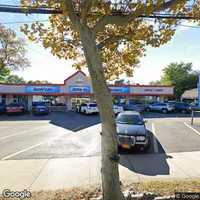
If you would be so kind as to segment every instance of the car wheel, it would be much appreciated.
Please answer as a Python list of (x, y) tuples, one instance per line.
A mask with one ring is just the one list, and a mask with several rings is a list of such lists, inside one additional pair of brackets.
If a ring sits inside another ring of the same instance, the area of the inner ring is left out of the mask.
[(167, 109), (162, 109), (162, 113), (166, 114), (168, 112)]
[(150, 108), (146, 108), (146, 111), (149, 112), (150, 112)]
[(186, 113), (186, 110), (184, 110), (180, 111), (184, 114)]

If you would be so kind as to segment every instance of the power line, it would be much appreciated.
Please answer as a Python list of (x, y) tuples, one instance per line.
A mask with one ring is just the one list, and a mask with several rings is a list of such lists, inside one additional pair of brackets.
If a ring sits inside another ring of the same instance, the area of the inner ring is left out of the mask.
[(47, 22), (50, 20), (36, 20), (32, 21), (20, 21), (6, 22), (0, 23), (1, 24), (7, 25), (8, 24), (22, 24), (26, 23), (26, 24), (30, 23), (39, 22)]
[(49, 8), (41, 8), (43, 7), (39, 8), (29, 7), (24, 7), (12, 5), (0, 5), (0, 12), (13, 13), (30, 14), (62, 14), (62, 11), (57, 9)]
[[(23, 7), (11, 5), (0, 5), (0, 12), (18, 13), (25, 14), (62, 14), (63, 12), (63, 11), (58, 9), (52, 8), (43, 7), (39, 8), (29, 7)], [(193, 20), (200, 20), (200, 18), (198, 17), (192, 16), (188, 16), (184, 14), (177, 14), (179, 15), (171, 14), (153, 14), (151, 15), (141, 15), (137, 17), (142, 18), (148, 18), (165, 19), (177, 19), (182, 20), (180, 19)], [(127, 12), (123, 12), (115, 11), (117, 12), (112, 12), (112, 15), (120, 15), (125, 16), (129, 13)], [(79, 12), (76, 13), (79, 14)]]
[[(14, 24), (26, 24), (38, 22), (47, 22), (50, 20), (34, 20), (30, 21), (13, 21), (0, 23), (1, 24), (5, 25)], [(175, 26), (180, 26), (192, 28), (200, 28), (200, 26), (196, 25), (197, 26), (192, 25), (178, 24)], [(154, 21), (152, 20), (151, 20), (152, 22)]]

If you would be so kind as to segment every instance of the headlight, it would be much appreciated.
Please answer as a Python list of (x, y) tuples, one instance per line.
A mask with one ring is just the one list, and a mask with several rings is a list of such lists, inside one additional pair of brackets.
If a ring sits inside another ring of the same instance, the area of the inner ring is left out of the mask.
[(147, 138), (144, 136), (136, 136), (136, 140), (139, 141), (143, 141)]

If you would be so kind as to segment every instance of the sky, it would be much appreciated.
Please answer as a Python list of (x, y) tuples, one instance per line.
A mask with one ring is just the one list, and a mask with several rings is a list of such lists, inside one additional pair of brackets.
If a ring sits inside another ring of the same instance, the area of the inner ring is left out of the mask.
[[(200, 70), (200, 28), (193, 28), (189, 27), (179, 26), (175, 35), (171, 41), (164, 45), (159, 48), (154, 48), (148, 47), (146, 53), (146, 57), (141, 58), (139, 66), (134, 72), (134, 76), (128, 79), (133, 83), (146, 84), (152, 81), (159, 80), (162, 74), (162, 69), (172, 62), (193, 62), (193, 70)], [(21, 22), (28, 21), (43, 20), (47, 19), (47, 16), (41, 15), (31, 15), (4, 13), (0, 13), (0, 23), (4, 24), (7, 27), (11, 28), (17, 32), (18, 36), (26, 39), (27, 45), (26, 47), (27, 51), (26, 55), (30, 62), (32, 66), (22, 71), (16, 71), (12, 73), (23, 77), (26, 80), (46, 80), (53, 83), (61, 83), (69, 76), (76, 71), (72, 66), (73, 61), (69, 60), (61, 60), (51, 54), (48, 50), (43, 48), (41, 44), (35, 44), (28, 41), (25, 36), (20, 31)], [(18, 2), (18, 0), (0, 0), (0, 4), (14, 4)], [(183, 24), (187, 25), (187, 22), (183, 22)], [(86, 69), (83, 70), (87, 73)]]

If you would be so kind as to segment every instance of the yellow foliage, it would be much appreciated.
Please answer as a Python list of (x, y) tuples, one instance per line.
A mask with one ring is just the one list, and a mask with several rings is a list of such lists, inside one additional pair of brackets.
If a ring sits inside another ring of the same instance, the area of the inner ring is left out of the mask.
[[(103, 68), (107, 79), (115, 79), (121, 74), (126, 73), (129, 77), (133, 74), (135, 66), (137, 67), (141, 57), (145, 55), (145, 50), (147, 45), (158, 47), (166, 43), (171, 39), (175, 32), (177, 21), (173, 19), (159, 20), (154, 21), (138, 18), (139, 15), (144, 14), (152, 14), (156, 11), (161, 11), (170, 10), (173, 14), (182, 13), (190, 15), (200, 16), (200, 2), (198, 1), (193, 5), (193, 9), (188, 10), (187, 7), (186, 0), (177, 0), (169, 7), (165, 8), (164, 5), (166, 1), (164, 0), (147, 0), (146, 4), (142, 3), (145, 1), (138, 1), (138, 3), (130, 3), (131, 1), (126, 5), (116, 4), (111, 4), (110, 1), (104, 0), (93, 0), (89, 8), (84, 15), (80, 13), (84, 11), (80, 4), (81, 1), (76, 0), (72, 0), (76, 9), (76, 15), (82, 23), (93, 32), (95, 27), (102, 18), (111, 17), (118, 12), (118, 19), (124, 18), (123, 14), (132, 16), (128, 23), (120, 24), (117, 21), (113, 23), (108, 23), (99, 31), (95, 34), (96, 44), (101, 47), (100, 52)], [(65, 59), (73, 59), (75, 62), (74, 67), (79, 69), (86, 64), (79, 32), (75, 30), (71, 21), (68, 15), (69, 13), (67, 8), (64, 13), (59, 15), (49, 15), (49, 24), (45, 25), (38, 22), (34, 23), (30, 26), (26, 24), (21, 27), (21, 31), (25, 33), (31, 41), (36, 41), (40, 40), (45, 48), (50, 48), (52, 54)], [(22, 5), (37, 7), (46, 6), (63, 10), (62, 1), (52, 0), (21, 0)], [(83, 15), (86, 21), (80, 19)]]

